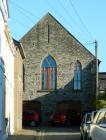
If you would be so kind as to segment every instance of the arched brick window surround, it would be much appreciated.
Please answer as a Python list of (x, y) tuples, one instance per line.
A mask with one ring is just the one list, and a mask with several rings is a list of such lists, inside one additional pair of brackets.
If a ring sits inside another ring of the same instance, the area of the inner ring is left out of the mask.
[(41, 85), (42, 83), (41, 88), (42, 86), (42, 90), (55, 90), (56, 88), (57, 74), (57, 66), (56, 62), (52, 56), (50, 55), (49, 55), (43, 60), (41, 68), (42, 81)]

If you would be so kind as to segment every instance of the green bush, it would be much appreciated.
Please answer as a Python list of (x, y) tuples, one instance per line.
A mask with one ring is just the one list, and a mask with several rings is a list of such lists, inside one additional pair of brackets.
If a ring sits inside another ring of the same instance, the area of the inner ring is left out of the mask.
[(96, 109), (105, 108), (106, 108), (106, 100), (97, 100), (96, 103)]
[(104, 92), (105, 93), (99, 93), (98, 98), (96, 101), (96, 107), (97, 109), (104, 108), (106, 107), (106, 88)]

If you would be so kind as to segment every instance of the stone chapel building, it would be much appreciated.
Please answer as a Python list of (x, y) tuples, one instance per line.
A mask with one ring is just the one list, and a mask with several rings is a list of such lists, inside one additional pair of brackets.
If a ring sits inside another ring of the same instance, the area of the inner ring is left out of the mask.
[(89, 51), (66, 29), (49, 13), (47, 13), (32, 29), (21, 38), (20, 42), (22, 43), (25, 53), (26, 58), (24, 60), (24, 84), (23, 105), (23, 109), (34, 109), (38, 110), (41, 114), (43, 121), (49, 121), (50, 114), (56, 110), (74, 111), (79, 113), (95, 109), (95, 103), (94, 105), (95, 99), (95, 56)]

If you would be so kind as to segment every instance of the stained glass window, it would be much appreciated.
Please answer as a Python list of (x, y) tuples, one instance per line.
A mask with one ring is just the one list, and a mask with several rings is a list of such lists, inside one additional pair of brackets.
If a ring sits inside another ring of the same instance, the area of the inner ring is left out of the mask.
[(56, 80), (57, 82), (56, 73), (57, 67), (56, 63), (54, 59), (51, 55), (49, 55), (43, 60), (42, 67), (42, 90), (55, 90), (56, 88)]

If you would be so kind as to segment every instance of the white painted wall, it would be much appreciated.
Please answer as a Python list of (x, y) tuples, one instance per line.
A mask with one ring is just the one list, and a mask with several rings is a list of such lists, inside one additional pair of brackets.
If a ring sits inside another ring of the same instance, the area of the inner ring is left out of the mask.
[[(8, 118), (8, 125), (6, 129), (6, 133), (9, 134), (7, 133), (13, 134), (14, 132), (14, 50), (13, 52), (14, 45), (10, 34), (8, 28), (6, 24), (7, 24), (8, 16), (8, 12), (6, 0), (0, 0), (0, 55), (4, 62), (5, 70), (5, 94), (4, 96), (4, 92), (2, 87), (2, 92), (1, 90), (3, 96), (4, 97), (0, 98), (0, 106), (2, 106), (3, 109), (4, 107), (4, 102), (3, 98), (5, 98), (5, 110), (6, 111), (2, 110), (0, 107), (0, 113), (2, 111), (3, 115), (5, 111), (5, 115), (5, 117), (3, 118), (0, 115), (0, 119), (3, 119)], [(5, 138), (4, 134), (5, 133), (0, 131), (1, 135), (0, 140), (2, 140), (1, 137), (3, 137)], [(1, 127), (3, 127), (5, 126), (5, 124), (1, 125), (1, 126), (0, 130), (1, 129), (3, 130), (4, 128)]]
[(6, 111), (5, 115), (7, 119), (8, 117), (9, 121), (9, 129), (10, 127), (9, 133), (12, 134), (14, 133), (14, 127), (13, 129), (14, 123), (14, 56), (10, 47), (8, 40), (6, 39), (6, 35), (5, 38), (6, 45), (3, 51), (4, 52), (3, 54), (3, 58), (5, 65), (5, 75), (6, 89), (5, 88), (6, 94), (6, 101), (5, 99), (6, 103), (5, 105), (6, 109)]
[(1, 57), (0, 58), (0, 140), (3, 140), (4, 138), (5, 132), (4, 131), (5, 119), (4, 115), (5, 117), (5, 112), (4, 114), (5, 110), (4, 105), (5, 104), (4, 100), (5, 102), (5, 77), (4, 72), (5, 74), (4, 68), (4, 64)]
[(5, 107), (4, 109), (5, 99), (4, 101), (5, 97), (5, 91), (4, 93), (5, 84), (4, 86), (5, 82), (4, 79), (5, 79), (4, 75), (5, 73), (4, 69), (4, 65), (2, 57), (1, 50), (3, 46), (2, 43), (3, 43), (3, 39), (2, 41), (3, 37), (4, 23), (1, 11), (0, 12), (0, 140), (3, 140), (5, 135), (4, 127), (5, 125)]

